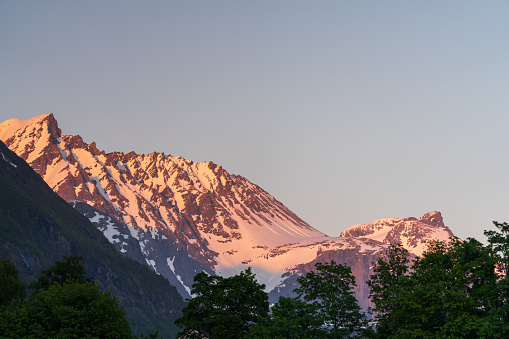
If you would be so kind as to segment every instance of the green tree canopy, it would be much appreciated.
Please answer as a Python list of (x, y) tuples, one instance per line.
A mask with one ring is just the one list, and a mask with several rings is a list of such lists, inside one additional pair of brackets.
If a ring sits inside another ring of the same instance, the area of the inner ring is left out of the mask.
[(498, 259), (491, 249), (472, 238), (463, 241), (453, 238), (448, 242), (432, 242), (422, 257), (415, 258), (410, 269), (404, 267), (408, 262), (406, 251), (399, 246), (390, 246), (387, 257), (379, 259), (374, 269), (374, 273), (368, 283), (374, 305), (373, 311), (377, 326), (377, 333), (380, 337), (439, 338), (458, 338), (503, 337), (497, 327), (499, 323), (495, 306), (497, 302), (496, 287), (498, 277), (495, 269)]
[(499, 231), (489, 230), (484, 232), (488, 239), (491, 249), (498, 254), (500, 259), (497, 263), (497, 271), (499, 272), (500, 278), (497, 284), (497, 288), (496, 293), (498, 297), (496, 307), (502, 320), (504, 333), (509, 337), (509, 224), (505, 222), (501, 223), (496, 221), (492, 222)]
[(405, 309), (410, 306), (405, 302), (411, 299), (411, 291), (408, 271), (410, 263), (409, 256), (409, 252), (399, 244), (391, 244), (385, 254), (385, 258), (379, 259), (374, 267), (374, 273), (371, 278), (367, 283), (370, 288), (370, 297), (375, 306), (371, 311), (378, 326), (377, 331), (379, 335), (386, 335), (397, 330), (399, 321), (407, 315)]
[(0, 307), (9, 305), (13, 303), (18, 303), (24, 300), (26, 296), (26, 285), (19, 281), (19, 272), (16, 266), (12, 263), (6, 259), (0, 259)]
[(322, 318), (317, 316), (319, 311), (316, 305), (304, 301), (298, 298), (294, 298), (280, 297), (277, 303), (271, 308), (271, 317), (265, 318), (252, 327), (247, 337), (252, 338), (262, 338), (266, 339), (281, 338), (299, 338), (303, 339), (314, 338), (323, 338), (327, 336), (327, 332), (322, 328), (323, 322)]
[[(108, 291), (101, 292), (98, 287), (86, 275), (86, 271), (82, 263), (82, 258), (76, 257), (65, 257), (64, 261), (58, 262), (52, 267), (44, 271), (34, 285), (34, 292), (29, 298), (12, 307), (2, 309), (0, 313), (0, 331), (2, 338), (20, 338), (24, 337), (35, 338), (131, 338), (131, 330), (128, 322), (125, 318), (125, 312), (120, 306), (117, 299)], [(17, 276), (17, 269), (14, 275), (11, 265), (2, 261), (0, 266), (8, 268), (10, 278)], [(16, 286), (15, 283), (10, 282), (9, 286)], [(17, 298), (22, 298), (20, 293)]]
[(367, 324), (366, 316), (362, 313), (354, 294), (353, 289), (356, 285), (355, 278), (352, 274), (350, 267), (332, 261), (328, 263), (319, 263), (315, 264), (316, 272), (311, 271), (296, 280), (301, 286), (294, 291), (298, 293), (300, 298), (314, 305), (318, 311), (316, 316), (320, 317), (325, 328), (328, 328), (329, 336), (333, 338), (345, 338), (354, 337), (360, 335), (363, 329)]
[(0, 322), (0, 330), (9, 337), (14, 338), (27, 337), (42, 338), (132, 338), (128, 321), (124, 317), (125, 312), (119, 305), (117, 300), (107, 291), (101, 292), (95, 284), (65, 283), (51, 285), (48, 289), (34, 295), (18, 308), (3, 315), (4, 320)]
[(62, 284), (71, 282), (80, 283), (92, 283), (92, 279), (88, 276), (83, 261), (85, 260), (79, 256), (64, 256), (61, 261), (56, 261), (53, 266), (43, 271), (39, 277), (28, 287), (36, 292), (46, 290), (54, 283)]
[(269, 308), (268, 297), (264, 291), (265, 285), (258, 283), (250, 268), (232, 277), (225, 278), (218, 276), (210, 276), (203, 272), (195, 276), (192, 291), (193, 298), (187, 300), (187, 304), (183, 311), (183, 316), (174, 322), (185, 329), (178, 335), (181, 337), (197, 337), (204, 336), (208, 338), (242, 338), (254, 324), (268, 315)]

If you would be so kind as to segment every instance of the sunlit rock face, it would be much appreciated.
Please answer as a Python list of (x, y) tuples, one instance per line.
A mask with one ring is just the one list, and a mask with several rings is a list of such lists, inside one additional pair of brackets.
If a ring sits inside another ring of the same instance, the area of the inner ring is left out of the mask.
[(272, 300), (290, 293), (296, 277), (312, 269), (315, 262), (332, 260), (350, 265), (358, 281), (357, 295), (362, 306), (367, 308), (368, 292), (365, 282), (369, 277), (372, 264), (383, 252), (389, 242), (400, 242), (413, 253), (422, 254), (424, 239), (443, 238), (450, 233), (438, 212), (429, 213), (419, 219), (381, 219), (365, 225), (355, 225), (344, 231), (341, 237), (328, 237), (306, 223), (268, 193), (242, 176), (230, 174), (220, 166), (210, 162), (197, 163), (162, 153), (143, 154), (114, 152), (106, 154), (94, 142), (87, 144), (80, 136), (63, 135), (53, 115), (47, 114), (23, 121), (11, 119), (0, 124), (0, 139), (12, 150), (28, 162), (53, 190), (94, 223), (117, 249), (125, 255), (146, 264), (173, 283), (184, 297), (188, 297), (196, 273), (205, 271), (210, 274), (233, 275), (251, 266), (261, 283), (265, 283)]
[(440, 212), (433, 211), (426, 214), (418, 219), (412, 217), (400, 219), (396, 218), (389, 218), (379, 219), (366, 224), (354, 225), (343, 231), (340, 236), (345, 237), (367, 238), (379, 241), (386, 244), (396, 243), (400, 243), (410, 252), (419, 256), (425, 251), (427, 242), (431, 240), (447, 240), (454, 235), (444, 223)]

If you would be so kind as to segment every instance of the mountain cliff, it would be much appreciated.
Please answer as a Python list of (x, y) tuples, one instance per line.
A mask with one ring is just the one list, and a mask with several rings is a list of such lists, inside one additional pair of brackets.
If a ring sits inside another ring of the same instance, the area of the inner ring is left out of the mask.
[(194, 275), (204, 270), (210, 274), (231, 275), (251, 266), (261, 283), (266, 284), (272, 300), (276, 300), (277, 296), (290, 294), (296, 277), (313, 268), (314, 262), (332, 259), (351, 266), (358, 279), (357, 296), (362, 306), (367, 306), (367, 287), (365, 283), (370, 273), (370, 267), (391, 241), (401, 241), (412, 251), (420, 251), (425, 240), (435, 237), (436, 233), (418, 230), (432, 226), (422, 220), (407, 220), (400, 228), (398, 219), (389, 219), (383, 226), (355, 225), (340, 237), (329, 237), (306, 223), (268, 193), (242, 176), (230, 174), (220, 166), (210, 162), (197, 163), (162, 153), (143, 154), (114, 152), (106, 153), (98, 149), (95, 143), (86, 143), (78, 135), (63, 135), (53, 114), (46, 114), (27, 120), (10, 119), (0, 124), (0, 139), (35, 169), (54, 191), (92, 221), (122, 254), (146, 264), (173, 283), (184, 297), (188, 298)]

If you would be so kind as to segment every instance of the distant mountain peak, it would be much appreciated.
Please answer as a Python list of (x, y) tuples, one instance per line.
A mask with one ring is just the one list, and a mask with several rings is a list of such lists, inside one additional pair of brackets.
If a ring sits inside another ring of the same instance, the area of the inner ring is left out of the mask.
[(442, 228), (446, 228), (446, 227), (443, 221), (443, 216), (442, 218), (441, 212), (436, 211), (432, 211), (427, 213), (418, 219), (419, 221), (430, 225), (435, 227)]
[(5, 140), (5, 137), (8, 136), (12, 137), (16, 135), (14, 132), (18, 131), (23, 130), (28, 127), (39, 126), (44, 127), (45, 131), (52, 136), (59, 139), (61, 135), (61, 131), (58, 127), (58, 123), (54, 117), (53, 112), (48, 114), (43, 114), (30, 119), (24, 120), (20, 120), (16, 118), (12, 118), (0, 124), (0, 140)]
[(400, 218), (388, 218), (378, 219), (366, 224), (353, 225), (342, 232), (340, 236), (345, 237), (370, 238), (387, 244), (394, 243), (400, 243), (409, 251), (417, 255), (421, 255), (425, 249), (429, 240), (448, 240), (453, 234), (450, 230), (444, 223), (441, 213), (436, 211), (432, 211), (427, 213), (418, 219), (414, 217)]
[(21, 120), (14, 118), (8, 120), (0, 124), (0, 140), (3, 140), (6, 145), (12, 149), (15, 148), (17, 154), (25, 160), (30, 163), (41, 154), (45, 153), (49, 143), (54, 144), (58, 144), (58, 140), (61, 136), (61, 131), (58, 127), (58, 124), (52, 113), (45, 114), (26, 120)]

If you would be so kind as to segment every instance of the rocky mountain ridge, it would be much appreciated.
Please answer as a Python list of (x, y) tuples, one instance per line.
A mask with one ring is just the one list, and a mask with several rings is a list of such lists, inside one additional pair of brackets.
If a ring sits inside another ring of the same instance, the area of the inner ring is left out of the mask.
[[(125, 255), (148, 265), (175, 285), (184, 297), (188, 298), (194, 275), (198, 272), (205, 271), (211, 274), (232, 275), (250, 266), (273, 297), (288, 294), (296, 277), (312, 267), (312, 263), (318, 260), (332, 260), (349, 264), (358, 278), (358, 298), (365, 306), (367, 302), (365, 281), (369, 276), (371, 263), (379, 257), (390, 242), (399, 241), (412, 252), (421, 253), (426, 240), (436, 238), (444, 239), (453, 234), (445, 227), (436, 227), (428, 218), (384, 219), (376, 224), (356, 225), (344, 231), (341, 237), (329, 237), (306, 223), (268, 193), (242, 176), (230, 174), (220, 166), (210, 162), (198, 163), (161, 153), (142, 154), (100, 151), (94, 142), (87, 145), (80, 136), (63, 135), (53, 115), (47, 114), (23, 121), (11, 118), (0, 125), (0, 139), (35, 169), (54, 191), (94, 222), (116, 248)], [(434, 219), (442, 219), (438, 212), (433, 212)]]
[(400, 219), (396, 218), (388, 218), (378, 219), (367, 224), (354, 225), (348, 228), (341, 233), (340, 237), (354, 237), (367, 238), (379, 241), (385, 244), (400, 243), (413, 254), (420, 256), (426, 248), (426, 242), (430, 239), (440, 240), (444, 241), (453, 236), (453, 234), (448, 227), (444, 224), (442, 216), (440, 212), (433, 211), (427, 213), (420, 218), (410, 217)]

